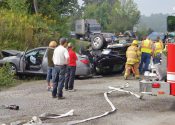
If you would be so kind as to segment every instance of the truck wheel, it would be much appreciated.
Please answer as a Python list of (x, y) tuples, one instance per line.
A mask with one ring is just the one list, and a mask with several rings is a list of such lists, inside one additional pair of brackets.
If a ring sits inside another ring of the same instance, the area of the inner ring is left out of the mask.
[(99, 34), (95, 35), (94, 35), (91, 40), (91, 45), (94, 50), (102, 49), (103, 46), (105, 41), (103, 36)]

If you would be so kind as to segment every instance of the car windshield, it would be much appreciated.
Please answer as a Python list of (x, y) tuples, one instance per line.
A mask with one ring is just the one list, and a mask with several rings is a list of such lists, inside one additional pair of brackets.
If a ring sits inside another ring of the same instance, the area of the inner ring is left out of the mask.
[(95, 24), (91, 25), (93, 24), (90, 25), (90, 30), (93, 31), (101, 31), (101, 29), (100, 25)]

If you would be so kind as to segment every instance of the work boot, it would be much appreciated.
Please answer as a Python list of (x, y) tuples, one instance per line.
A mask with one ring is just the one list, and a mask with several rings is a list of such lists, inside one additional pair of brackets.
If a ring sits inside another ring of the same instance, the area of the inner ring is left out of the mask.
[(136, 80), (141, 78), (139, 78), (139, 77), (135, 77)]
[(66, 99), (64, 98), (66, 97), (60, 96), (62, 97), (58, 96), (58, 100)]
[(124, 76), (124, 79), (127, 80), (127, 76)]
[(75, 92), (77, 90), (73, 89), (70, 89), (67, 91), (71, 92)]

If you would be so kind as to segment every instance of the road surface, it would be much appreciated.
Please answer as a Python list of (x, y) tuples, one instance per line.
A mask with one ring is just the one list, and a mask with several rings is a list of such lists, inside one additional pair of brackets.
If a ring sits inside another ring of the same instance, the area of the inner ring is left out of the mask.
[[(109, 91), (108, 86), (119, 86), (124, 84), (128, 82), (130, 86), (127, 90), (130, 90), (134, 92), (138, 93), (139, 89), (139, 84), (138, 80), (129, 80), (125, 81), (122, 76), (119, 75), (109, 76), (98, 78), (94, 78), (79, 80), (75, 80), (75, 87), (77, 90), (76, 92), (72, 92), (64, 91), (64, 96), (67, 98), (63, 100), (53, 99), (51, 96), (51, 92), (46, 91), (46, 85), (45, 81), (35, 81), (27, 83), (22, 84), (4, 91), (0, 91), (0, 105), (4, 105), (15, 104), (21, 106), (19, 111), (10, 110), (6, 109), (0, 109), (0, 124), (5, 123), (9, 124), (10, 123), (19, 120), (30, 120), (32, 116), (38, 116), (43, 113), (49, 113), (62, 114), (67, 112), (72, 109), (74, 109), (74, 115), (69, 117), (63, 118), (58, 119), (46, 120), (42, 123), (57, 123), (58, 125), (62, 124), (62, 125), (66, 124), (70, 121), (79, 120), (85, 119), (90, 117), (102, 114), (107, 111), (110, 111), (111, 109), (109, 105), (106, 101), (103, 94), (104, 92)], [(175, 97), (171, 96), (145, 96), (144, 100), (140, 100), (133, 96), (125, 93), (119, 92), (114, 92), (108, 96), (109, 98), (118, 110), (116, 112), (105, 117), (83, 123), (80, 123), (80, 125), (173, 125), (175, 122)]]

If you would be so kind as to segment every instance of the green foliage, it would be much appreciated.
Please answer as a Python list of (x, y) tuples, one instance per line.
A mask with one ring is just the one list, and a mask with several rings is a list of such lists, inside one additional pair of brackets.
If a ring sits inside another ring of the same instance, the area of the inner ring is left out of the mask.
[(138, 10), (137, 6), (134, 2), (133, 0), (127, 0), (123, 5), (118, 3), (115, 3), (114, 5), (114, 9), (112, 11), (112, 16), (113, 14), (111, 21), (111, 23), (109, 25), (109, 29), (113, 30), (114, 32), (115, 30), (119, 32), (121, 31), (132, 30), (134, 25), (137, 24), (140, 17), (140, 12)]
[(13, 12), (16, 12), (21, 13), (19, 12), (27, 13), (28, 11), (28, 5), (26, 3), (27, 0), (6, 0), (10, 8)]
[(119, 32), (128, 30), (132, 30), (133, 26), (138, 23), (138, 21), (140, 16), (140, 12), (138, 10), (137, 6), (134, 2), (133, 0), (128, 0), (124, 3), (120, 4), (122, 3), (118, 0), (110, 0), (110, 2), (106, 0), (99, 2), (98, 1), (93, 3), (93, 4), (86, 1), (87, 4), (86, 5), (84, 9), (84, 18), (90, 18), (97, 19), (102, 26), (102, 27), (104, 31)]
[(67, 36), (69, 28), (68, 27), (68, 23), (67, 21), (69, 16), (72, 11), (76, 10), (77, 4), (78, 6), (77, 1), (73, 0), (51, 0), (53, 1), (47, 0), (36, 0), (37, 2), (38, 10), (38, 14), (33, 13), (33, 0), (28, 1), (26, 0), (4, 0), (2, 1), (4, 2), (0, 1), (1, 6), (0, 7), (0, 42), (0, 49), (18, 49), (23, 50), (27, 47), (31, 48), (39, 46), (44, 46), (48, 45), (49, 41), (52, 40), (58, 40), (59, 37), (63, 36)]
[(8, 65), (4, 65), (4, 66), (0, 68), (0, 87), (4, 86), (2, 87), (7, 86), (11, 86), (15, 84), (16, 82), (16, 80), (14, 78), (14, 74), (10, 73), (9, 68), (10, 70), (10, 64), (6, 64)]
[(57, 33), (55, 29), (51, 27), (57, 27), (57, 21), (55, 20), (48, 19), (48, 17), (44, 17), (40, 14), (32, 15), (28, 15), (23, 13), (19, 13), (11, 11), (5, 10), (0, 10), (1, 15), (0, 16), (0, 35), (1, 47), (11, 49), (25, 49), (27, 46), (31, 48), (31, 47), (42, 46), (47, 44), (49, 40), (50, 39), (54, 39), (56, 36), (57, 38), (59, 37), (59, 33)]

